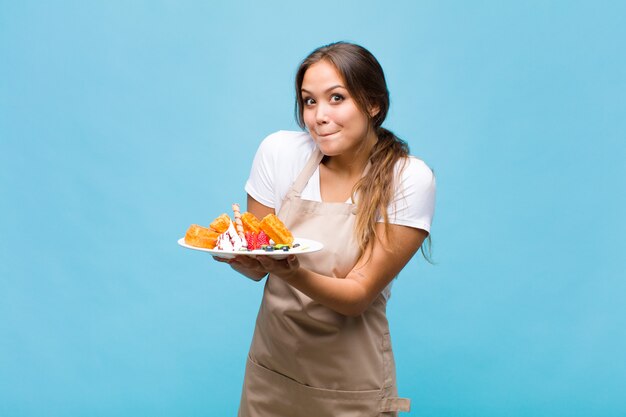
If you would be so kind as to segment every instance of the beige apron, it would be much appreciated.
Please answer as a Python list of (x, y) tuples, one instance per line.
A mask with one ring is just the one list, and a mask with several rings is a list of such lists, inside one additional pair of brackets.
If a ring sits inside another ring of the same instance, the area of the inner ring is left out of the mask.
[[(338, 313), (320, 304), (275, 276), (270, 275), (267, 280), (248, 359), (239, 413), (240, 417), (274, 416), (281, 417), (353, 417), (395, 416), (398, 411), (409, 411), (410, 400), (398, 398), (395, 380), (395, 367), (386, 316), (386, 298), (381, 294), (363, 314), (357, 317), (349, 317)], [(339, 279), (345, 277), (356, 263), (359, 254), (354, 235), (355, 206), (351, 204), (318, 202), (300, 199), (300, 194), (322, 159), (322, 152), (316, 150), (284, 199), (278, 215), (294, 235), (321, 241), (324, 245), (323, 251), (298, 256), (302, 267)]]

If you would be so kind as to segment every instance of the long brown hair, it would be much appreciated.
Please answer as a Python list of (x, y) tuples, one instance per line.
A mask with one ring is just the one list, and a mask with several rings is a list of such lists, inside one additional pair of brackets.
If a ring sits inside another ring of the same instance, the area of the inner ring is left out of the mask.
[[(373, 237), (379, 239), (375, 226), (380, 217), (384, 220), (385, 235), (388, 240), (389, 230), (388, 206), (392, 203), (397, 182), (396, 174), (400, 175), (407, 161), (409, 150), (407, 143), (382, 126), (388, 112), (390, 101), (383, 69), (377, 60), (367, 49), (355, 44), (344, 42), (336, 42), (316, 49), (303, 60), (296, 74), (296, 97), (295, 116), (300, 127), (306, 129), (303, 116), (304, 104), (301, 89), (305, 73), (311, 65), (324, 60), (335, 67), (343, 79), (348, 90), (359, 108), (368, 116), (372, 127), (376, 132), (378, 139), (371, 151), (369, 159), (371, 164), (369, 169), (353, 188), (353, 200), (359, 202), (367, 202), (367, 204), (357, 204), (355, 234), (362, 254)], [(371, 117), (368, 109), (377, 108), (379, 112)], [(429, 257), (422, 246), (422, 251), (427, 260)], [(396, 171), (397, 162), (400, 169)], [(430, 235), (428, 245), (430, 247)]]

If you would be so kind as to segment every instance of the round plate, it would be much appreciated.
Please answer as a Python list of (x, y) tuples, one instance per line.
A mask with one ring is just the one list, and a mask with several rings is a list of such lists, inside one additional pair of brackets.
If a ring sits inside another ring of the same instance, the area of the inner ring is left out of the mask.
[(291, 254), (296, 255), (317, 252), (323, 248), (323, 244), (314, 240), (301, 238), (294, 238), (294, 244), (299, 244), (300, 246), (293, 248), (293, 247), (288, 251), (277, 250), (273, 251), (266, 251), (261, 249), (252, 251), (243, 250), (239, 251), (229, 251), (196, 247), (186, 244), (184, 238), (180, 238), (177, 243), (181, 246), (189, 249), (207, 252), (213, 255), (221, 258), (228, 259), (235, 257), (237, 255), (243, 255), (255, 257), (258, 256), (269, 256), (278, 259), (284, 258)]

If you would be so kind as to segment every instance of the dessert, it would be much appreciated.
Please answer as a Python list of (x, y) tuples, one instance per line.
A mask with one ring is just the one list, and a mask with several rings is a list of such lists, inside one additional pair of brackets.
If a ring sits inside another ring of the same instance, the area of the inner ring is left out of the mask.
[(225, 232), (228, 228), (231, 223), (231, 220), (229, 216), (225, 213), (219, 216), (215, 219), (213, 221), (210, 225), (210, 228), (219, 233), (220, 234)]
[(192, 224), (188, 229), (185, 236), (184, 241), (188, 244), (196, 247), (212, 249), (216, 246), (216, 242), (219, 234), (213, 230), (209, 228), (203, 227), (196, 224)]
[(249, 231), (245, 233), (245, 237), (247, 242), (247, 246), (248, 250), (252, 250), (263, 249), (266, 247), (270, 246), (270, 241), (268, 236), (262, 230), (257, 233)]
[(241, 217), (242, 225), (243, 223), (244, 232), (250, 232), (259, 233), (261, 230), (260, 226), (260, 222), (257, 217), (253, 214), (249, 212), (244, 212)]
[(215, 249), (225, 251), (252, 251), (259, 250), (270, 251), (278, 250), (287, 251), (299, 245), (294, 243), (293, 235), (275, 214), (269, 214), (260, 221), (254, 214), (247, 212), (240, 214), (240, 205), (235, 202), (232, 206), (234, 217), (234, 221), (225, 213), (214, 219), (208, 228), (193, 223), (187, 231), (184, 240), (188, 245), (202, 248)]
[(245, 239), (241, 239), (236, 230), (232, 222), (231, 222), (228, 227), (226, 231), (218, 236), (215, 248), (216, 249), (227, 251), (238, 251), (247, 246)]
[(237, 233), (241, 239), (245, 241), (244, 229), (242, 223), (240, 209), (239, 204), (235, 203), (231, 205), (233, 210), (234, 216), (234, 222)]
[(292, 245), (294, 240), (293, 236), (280, 219), (274, 214), (268, 214), (261, 220), (260, 225), (261, 229), (273, 240), (275, 244)]

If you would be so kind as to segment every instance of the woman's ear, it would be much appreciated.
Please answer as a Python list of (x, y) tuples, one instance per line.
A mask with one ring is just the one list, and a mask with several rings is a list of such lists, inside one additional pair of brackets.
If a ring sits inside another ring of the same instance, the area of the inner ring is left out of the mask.
[(370, 117), (373, 118), (380, 113), (380, 106), (376, 105), (372, 105), (374, 106), (369, 106), (368, 111)]

